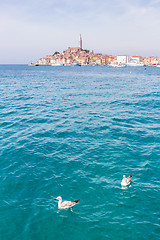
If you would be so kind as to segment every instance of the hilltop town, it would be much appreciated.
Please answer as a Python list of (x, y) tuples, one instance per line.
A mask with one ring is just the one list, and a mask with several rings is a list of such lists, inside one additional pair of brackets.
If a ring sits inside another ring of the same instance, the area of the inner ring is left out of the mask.
[(39, 59), (36, 65), (41, 65), (39, 66), (46, 65), (56, 66), (65, 65), (80, 65), (78, 66), (85, 65), (103, 65), (120, 66), (124, 65), (135, 66), (159, 66), (160, 64), (160, 57), (152, 57), (154, 56), (148, 57), (137, 56), (125, 55), (120, 55), (114, 56), (106, 54), (98, 53), (94, 53), (93, 51), (85, 50), (82, 47), (82, 38), (80, 34), (79, 39), (79, 46), (77, 47), (70, 47), (62, 53), (56, 52), (52, 55), (48, 55)]

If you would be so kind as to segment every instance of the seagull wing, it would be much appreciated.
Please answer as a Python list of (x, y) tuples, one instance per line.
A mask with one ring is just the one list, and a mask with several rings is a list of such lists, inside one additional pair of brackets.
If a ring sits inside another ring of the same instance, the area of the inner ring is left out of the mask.
[(130, 174), (131, 175), (126, 178), (127, 183), (130, 183), (131, 181), (132, 175)]
[(61, 207), (62, 208), (69, 208), (73, 206), (78, 203), (80, 199), (79, 200), (73, 201), (66, 201), (62, 202)]
[(71, 202), (75, 205), (76, 203), (77, 205), (80, 200), (79, 198), (78, 200), (72, 201)]

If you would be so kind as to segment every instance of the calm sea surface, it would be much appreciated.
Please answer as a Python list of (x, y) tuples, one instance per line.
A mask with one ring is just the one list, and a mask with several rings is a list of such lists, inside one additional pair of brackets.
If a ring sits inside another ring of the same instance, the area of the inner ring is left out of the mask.
[[(0, 240), (101, 240), (105, 239), (114, 240), (155, 240), (160, 239), (160, 93), (160, 68), (152, 67), (136, 67), (114, 68), (108, 66), (62, 67), (30, 67), (26, 65), (0, 65)], [(69, 210), (57, 210), (57, 203), (54, 198), (61, 195), (64, 200), (72, 200), (81, 199), (78, 205), (73, 208), (73, 212)], [(131, 186), (125, 189), (121, 188), (121, 181), (123, 174), (129, 175), (133, 174)]]

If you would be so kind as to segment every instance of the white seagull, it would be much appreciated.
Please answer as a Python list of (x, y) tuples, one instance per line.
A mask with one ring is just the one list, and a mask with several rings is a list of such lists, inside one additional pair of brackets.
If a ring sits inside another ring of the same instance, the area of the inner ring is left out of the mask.
[(58, 200), (58, 209), (67, 209), (72, 207), (77, 204), (79, 204), (77, 203), (81, 200), (80, 199), (73, 201), (66, 201), (62, 202), (62, 197), (58, 196), (60, 197), (58, 197), (53, 200)]
[(131, 182), (132, 175), (131, 174), (126, 178), (125, 174), (124, 176), (123, 174), (123, 178), (121, 184), (123, 186), (128, 186)]

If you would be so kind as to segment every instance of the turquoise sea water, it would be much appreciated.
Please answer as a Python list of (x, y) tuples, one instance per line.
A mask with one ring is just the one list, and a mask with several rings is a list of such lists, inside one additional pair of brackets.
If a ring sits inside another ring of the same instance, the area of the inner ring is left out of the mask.
[[(0, 240), (7, 240), (99, 240), (103, 239), (118, 240), (136, 239), (153, 240), (160, 239), (160, 170), (159, 166), (160, 156), (160, 69), (155, 67), (136, 67), (114, 68), (105, 66), (67, 67), (29, 67), (25, 65), (0, 65), (0, 199)], [(65, 200), (72, 200), (81, 199), (78, 205), (73, 208), (73, 212), (68, 210), (58, 210), (54, 198), (60, 195)], [(125, 189), (121, 188), (121, 181), (123, 174), (129, 175), (133, 175), (131, 186)]]

